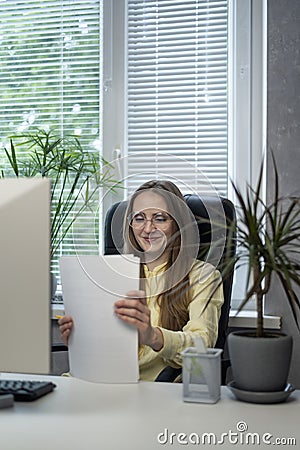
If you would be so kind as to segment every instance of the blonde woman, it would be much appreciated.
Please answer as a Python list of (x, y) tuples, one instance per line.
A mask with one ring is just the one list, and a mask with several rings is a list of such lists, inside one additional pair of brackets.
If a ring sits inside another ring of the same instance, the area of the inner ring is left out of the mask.
[[(214, 347), (217, 337), (220, 312), (223, 301), (223, 294), (220, 274), (212, 265), (196, 259), (199, 246), (198, 226), (178, 187), (170, 181), (154, 180), (144, 184), (137, 189), (129, 201), (125, 215), (124, 230), (125, 252), (134, 254), (140, 257), (140, 290), (128, 292), (124, 298), (115, 302), (115, 313), (119, 318), (137, 329), (139, 338), (139, 358), (140, 380), (154, 381), (160, 372), (167, 366), (181, 367), (181, 351), (194, 344), (194, 337), (201, 335), (207, 347)], [(72, 318), (65, 315), (59, 322), (62, 338), (66, 345), (73, 325)]]

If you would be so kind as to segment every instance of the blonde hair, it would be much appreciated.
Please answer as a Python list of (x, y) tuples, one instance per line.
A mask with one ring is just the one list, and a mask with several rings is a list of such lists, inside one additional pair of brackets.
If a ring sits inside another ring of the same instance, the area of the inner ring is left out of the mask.
[[(189, 293), (190, 284), (189, 281), (189, 273), (193, 263), (197, 255), (199, 246), (199, 239), (198, 228), (194, 216), (187, 205), (181, 192), (175, 184), (167, 180), (152, 180), (145, 183), (136, 190), (129, 201), (125, 215), (124, 230), (124, 247), (125, 252), (136, 254), (143, 258), (143, 252), (136, 240), (132, 229), (129, 225), (127, 218), (131, 216), (133, 211), (133, 204), (136, 197), (146, 190), (150, 190), (159, 195), (165, 200), (167, 207), (167, 211), (173, 219), (175, 231), (167, 245), (168, 251), (168, 257), (164, 274), (164, 288), (162, 292), (158, 293), (157, 299), (160, 310), (160, 325), (165, 328), (176, 331), (181, 330), (188, 320), (188, 307), (191, 300)], [(141, 288), (143, 288), (143, 280), (145, 279), (144, 266), (145, 265), (141, 264), (140, 272), (141, 282)]]

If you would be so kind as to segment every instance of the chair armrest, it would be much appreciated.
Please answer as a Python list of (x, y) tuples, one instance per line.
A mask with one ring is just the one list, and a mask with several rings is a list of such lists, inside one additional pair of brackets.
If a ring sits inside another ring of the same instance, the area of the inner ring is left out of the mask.
[(62, 343), (56, 343), (51, 345), (51, 352), (55, 352), (68, 351), (68, 347)]
[[(159, 374), (155, 380), (155, 382), (174, 382), (177, 377), (182, 374), (182, 368), (174, 368), (170, 366), (168, 366), (162, 370)], [(221, 362), (221, 383), (222, 385), (226, 385), (228, 376), (228, 370), (231, 365), (229, 359), (222, 359)]]
[(182, 368), (174, 368), (170, 366), (167, 366), (166, 368), (161, 371), (155, 380), (155, 382), (174, 382), (177, 377), (182, 374)]

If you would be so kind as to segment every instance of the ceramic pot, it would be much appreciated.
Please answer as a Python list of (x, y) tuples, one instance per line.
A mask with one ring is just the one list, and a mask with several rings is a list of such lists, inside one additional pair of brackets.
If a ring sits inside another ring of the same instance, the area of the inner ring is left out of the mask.
[(289, 372), (292, 350), (292, 337), (277, 333), (266, 333), (265, 337), (256, 337), (254, 332), (237, 331), (229, 334), (228, 339), (228, 346), (234, 383), (237, 388), (247, 391), (264, 392), (277, 391), (281, 391), (285, 389)]

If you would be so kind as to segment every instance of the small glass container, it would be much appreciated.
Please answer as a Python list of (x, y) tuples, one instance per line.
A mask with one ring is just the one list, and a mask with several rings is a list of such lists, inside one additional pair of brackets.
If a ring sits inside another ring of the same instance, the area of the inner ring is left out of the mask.
[(198, 353), (195, 347), (189, 347), (182, 352), (183, 394), (183, 400), (187, 402), (216, 403), (220, 398), (221, 374), (221, 359), (222, 349), (208, 348), (206, 353)]

